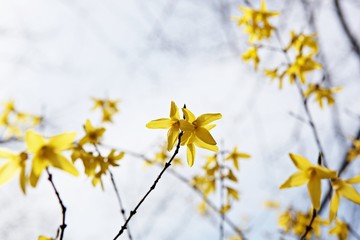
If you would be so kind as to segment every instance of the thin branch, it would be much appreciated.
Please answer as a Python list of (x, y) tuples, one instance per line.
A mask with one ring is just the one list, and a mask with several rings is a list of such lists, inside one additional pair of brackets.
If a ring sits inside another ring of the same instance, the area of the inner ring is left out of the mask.
[[(301, 97), (305, 112), (307, 116), (308, 120), (310, 126), (316, 143), (318, 148), (319, 152), (321, 152), (323, 157), (323, 164), (326, 168), (328, 166), (327, 161), (325, 154), (324, 149), (321, 143), (319, 135), (316, 127), (314, 123), (312, 115), (309, 109), (307, 99), (304, 95), (301, 86), (301, 84), (297, 78), (295, 82), (295, 83), (299, 92), (299, 94)], [(289, 65), (291, 62), (290, 58), (285, 48), (283, 42), (277, 29), (276, 28), (275, 33), (281, 48), (284, 49), (284, 53), (285, 57)]]
[(317, 215), (317, 212), (314, 208), (313, 210), (312, 217), (310, 222), (309, 225), (306, 226), (306, 230), (303, 235), (302, 235), (300, 239), (303, 240), (305, 240), (307, 235), (312, 229), (312, 225)]
[[(215, 204), (208, 198), (207, 198), (201, 190), (194, 185), (191, 184), (188, 179), (172, 169), (169, 169), (168, 173), (169, 172), (170, 173), (179, 180), (188, 186), (191, 187), (192, 190), (201, 197), (204, 202), (214, 211), (220, 215), (221, 215), (221, 209), (217, 208)], [(224, 216), (224, 222), (226, 222), (241, 238), (245, 240), (246, 239), (241, 229), (239, 229), (235, 223), (225, 215)]]
[[(110, 174), (111, 181), (117, 198), (120, 207), (120, 211), (123, 217), (124, 221), (126, 221), (127, 220), (126, 213), (125, 209), (120, 196), (117, 186), (112, 173), (109, 169), (108, 171)], [(128, 225), (127, 230), (128, 236), (130, 240), (133, 240), (132, 235)]]
[[(120, 211), (123, 217), (123, 218), (125, 222), (127, 218), (126, 216), (125, 209), (122, 202), (117, 186), (112, 173), (110, 170), (111, 169), (108, 169), (109, 175), (110, 173), (110, 177), (115, 193), (120, 207)], [(95, 149), (99, 156), (101, 156), (102, 155), (99, 148), (98, 149), (98, 145), (94, 143), (93, 145)], [(128, 236), (130, 240), (132, 240), (133, 239), (128, 225), (127, 230)]]
[(334, 0), (334, 2), (336, 13), (338, 17), (342, 27), (345, 33), (349, 40), (353, 50), (354, 50), (357, 55), (357, 56), (360, 61), (360, 46), (355, 37), (351, 32), (351, 31), (347, 23), (346, 22), (342, 7), (339, 0)]
[(161, 178), (165, 171), (170, 167), (173, 160), (178, 153), (180, 148), (181, 138), (183, 134), (181, 131), (178, 137), (178, 142), (174, 153), (168, 162), (167, 161), (163, 169), (158, 176), (148, 191), (136, 206), (133, 210), (130, 211), (130, 215), (122, 226), (120, 230), (113, 240), (115, 240), (123, 233), (126, 228), (127, 230), (127, 226), (132, 217), (137, 213), (137, 211), (142, 204), (153, 190), (155, 189), (158, 182)]
[(53, 183), (52, 175), (47, 166), (46, 171), (48, 175), (48, 179), (51, 184), (53, 189), (55, 193), (59, 203), (61, 207), (62, 213), (62, 223), (59, 227), (60, 231), (61, 231), (60, 236), (60, 240), (63, 240), (64, 233), (65, 229), (67, 226), (66, 221), (65, 223), (66, 217), (66, 210), (67, 210), (64, 204), (56, 187), (55, 186), (54, 181)]

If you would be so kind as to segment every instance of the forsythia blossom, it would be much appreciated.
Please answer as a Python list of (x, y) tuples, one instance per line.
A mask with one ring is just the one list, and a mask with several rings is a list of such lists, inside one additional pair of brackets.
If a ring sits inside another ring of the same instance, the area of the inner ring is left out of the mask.
[(330, 179), (336, 177), (336, 172), (319, 165), (313, 165), (305, 158), (301, 156), (290, 153), (289, 155), (295, 166), (298, 168), (299, 172), (292, 175), (279, 187), (282, 189), (291, 187), (295, 187), (307, 184), (310, 197), (314, 209), (318, 210), (320, 208), (321, 188), (321, 179)]
[(329, 216), (331, 222), (335, 217), (337, 213), (340, 201), (340, 196), (341, 196), (357, 204), (360, 204), (360, 195), (351, 184), (353, 184), (360, 183), (360, 175), (358, 175), (354, 177), (347, 180), (343, 180), (338, 178), (335, 178), (331, 179), (331, 184), (334, 192), (331, 200), (330, 207), (330, 212)]
[(24, 194), (26, 193), (26, 185), (28, 180), (26, 174), (26, 160), (28, 159), (28, 155), (26, 152), (14, 153), (10, 151), (1, 149), (3, 150), (0, 150), (0, 158), (5, 159), (7, 159), (7, 162), (0, 166), (0, 185), (5, 183), (11, 179), (16, 173), (18, 171), (20, 171), (19, 179), (21, 188)]
[(33, 154), (31, 175), (30, 176), (30, 182), (31, 186), (35, 187), (42, 172), (46, 167), (51, 166), (61, 169), (75, 176), (79, 174), (77, 170), (67, 159), (62, 153), (62, 152), (71, 148), (75, 138), (76, 133), (65, 133), (54, 136), (48, 139), (45, 138), (39, 134), (32, 130), (27, 130), (25, 137), (25, 141), (28, 151)]
[(323, 109), (323, 103), (324, 99), (326, 100), (329, 106), (333, 105), (335, 102), (335, 98), (334, 100), (333, 94), (340, 91), (343, 88), (338, 87), (328, 88), (322, 87), (318, 84), (309, 84), (308, 87), (308, 89), (303, 93), (305, 98), (307, 98), (313, 95), (315, 95), (315, 101), (317, 101), (318, 102), (321, 109)]
[(244, 25), (245, 29), (244, 28), (245, 33), (249, 34), (249, 43), (271, 37), (272, 32), (275, 28), (269, 23), (269, 18), (280, 15), (276, 12), (267, 11), (266, 6), (265, 0), (262, 0), (260, 9), (258, 10), (246, 7), (242, 7), (238, 8), (243, 12), (243, 17), (233, 17), (233, 19), (237, 21), (239, 26)]

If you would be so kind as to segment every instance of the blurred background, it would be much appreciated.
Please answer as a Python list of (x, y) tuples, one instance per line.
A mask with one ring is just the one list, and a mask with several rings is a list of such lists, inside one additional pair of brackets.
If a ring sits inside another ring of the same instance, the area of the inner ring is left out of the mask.
[[(290, 206), (303, 211), (311, 208), (306, 186), (283, 191), (279, 191), (280, 184), (296, 170), (288, 156), (290, 152), (300, 154), (315, 162), (319, 153), (310, 127), (295, 116), (305, 116), (301, 99), (296, 89), (286, 81), (282, 90), (251, 65), (243, 62), (241, 55), (248, 47), (248, 38), (230, 17), (241, 15), (238, 6), (246, 5), (243, 1), (217, 0), (206, 1), (196, 0), (140, 0), (126, 1), (104, 0), (1, 0), (0, 8), (0, 101), (13, 99), (20, 109), (43, 116), (45, 120), (40, 132), (49, 136), (65, 131), (77, 131), (79, 138), (83, 133), (82, 126), (87, 118), (99, 124), (100, 115), (91, 111), (93, 104), (91, 97), (120, 99), (120, 114), (116, 115), (113, 124), (107, 125), (104, 143), (143, 154), (151, 158), (166, 139), (166, 131), (146, 129), (145, 124), (150, 120), (168, 116), (172, 99), (180, 106), (184, 104), (197, 115), (219, 111), (223, 117), (212, 132), (221, 149), (231, 149), (238, 145), (239, 151), (251, 154), (251, 159), (240, 162), (239, 183), (240, 200), (227, 215), (245, 232), (248, 239), (278, 239), (282, 235), (277, 226), (279, 211), (265, 209), (262, 204), (266, 200), (279, 201), (283, 210)], [(322, 110), (314, 103), (310, 108), (331, 168), (338, 169), (360, 126), (360, 70), (360, 2), (356, 0), (295, 0), (289, 1), (267, 0), (268, 10), (281, 12), (280, 16), (271, 20), (285, 41), (289, 40), (291, 31), (317, 34), (320, 52), (316, 59), (324, 65), (330, 85), (344, 87), (336, 96), (336, 105)], [(197, 211), (197, 205), (201, 200), (190, 188), (166, 172), (158, 186), (129, 224), (135, 239), (218, 239), (220, 218), (215, 214), (203, 217)], [(99, 186), (95, 188), (84, 174), (77, 178), (53, 169), (54, 180), (68, 209), (65, 239), (113, 239), (123, 222), (110, 179), (104, 178), (105, 191)], [(61, 212), (56, 198), (46, 177), (42, 176), (37, 188), (29, 190), (25, 196), (21, 192), (17, 178), (0, 188), (0, 239), (8, 240), (35, 239), (40, 235), (53, 236), (61, 221)], [(147, 166), (137, 158), (127, 155), (113, 172), (127, 210), (132, 209), (148, 189), (161, 169)], [(185, 147), (180, 150), (184, 165), (176, 169), (189, 178), (201, 168), (207, 155), (212, 152), (199, 150), (193, 168), (187, 167)], [(359, 227), (358, 215), (360, 207), (346, 200), (342, 201), (338, 217), (352, 222), (354, 229)], [(261, 54), (260, 68), (272, 66), (282, 58), (276, 52), (266, 51)], [(359, 163), (354, 161), (343, 176), (353, 176), (359, 173)], [(1, 145), (14, 150), (23, 150), (24, 146), (20, 141)], [(225, 227), (225, 237), (235, 235), (229, 227)], [(261, 1), (250, 1), (258, 9)], [(312, 74), (309, 78), (318, 79), (321, 75)], [(322, 239), (331, 239), (325, 231)], [(213, 201), (218, 204), (216, 196), (212, 196)], [(322, 216), (327, 217), (327, 209)]]

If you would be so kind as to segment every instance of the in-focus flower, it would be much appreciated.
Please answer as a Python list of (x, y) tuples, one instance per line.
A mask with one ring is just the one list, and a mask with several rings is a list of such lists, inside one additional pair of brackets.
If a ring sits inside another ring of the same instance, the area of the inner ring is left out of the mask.
[(182, 119), (180, 119), (178, 108), (174, 102), (172, 100), (171, 105), (170, 114), (170, 118), (162, 118), (151, 121), (150, 122), (146, 124), (146, 127), (153, 129), (169, 129), (167, 134), (168, 138), (167, 145), (167, 150), (170, 151), (172, 150), (179, 136), (180, 132), (180, 130), (184, 131), (188, 131), (193, 129), (193, 127), (189, 122)]
[(222, 115), (219, 113), (201, 114), (197, 119), (191, 111), (185, 108), (182, 108), (183, 113), (186, 121), (192, 125), (192, 129), (185, 130), (183, 136), (181, 140), (181, 145), (187, 145), (187, 157), (188, 165), (191, 166), (193, 165), (195, 159), (196, 151), (195, 146), (217, 152), (218, 150), (217, 144), (215, 140), (212, 136), (209, 131), (217, 125), (213, 124), (209, 125), (212, 122), (222, 118)]
[(58, 168), (63, 170), (75, 176), (79, 174), (77, 170), (67, 159), (62, 152), (66, 150), (71, 149), (76, 135), (76, 133), (65, 133), (54, 136), (48, 139), (45, 138), (39, 134), (32, 130), (27, 130), (25, 136), (25, 141), (28, 151), (34, 155), (32, 161), (32, 168), (30, 178), (30, 182), (31, 186), (35, 187), (42, 172), (46, 167), (50, 166)]
[(17, 171), (20, 171), (19, 179), (20, 181), (20, 186), (24, 194), (26, 193), (26, 187), (28, 179), (26, 175), (26, 161), (28, 158), (28, 156), (26, 152), (15, 153), (7, 150), (1, 149), (0, 152), (0, 158), (3, 159), (7, 159), (8, 161), (2, 165), (0, 167), (0, 185), (5, 183), (12, 179), (14, 175), (15, 175)]
[(322, 166), (318, 165), (312, 165), (309, 160), (301, 156), (290, 153), (289, 155), (295, 166), (298, 168), (299, 172), (292, 175), (280, 186), (280, 189), (295, 187), (307, 184), (308, 190), (311, 200), (314, 209), (318, 210), (320, 208), (321, 188), (321, 179), (330, 179), (336, 177), (336, 172)]

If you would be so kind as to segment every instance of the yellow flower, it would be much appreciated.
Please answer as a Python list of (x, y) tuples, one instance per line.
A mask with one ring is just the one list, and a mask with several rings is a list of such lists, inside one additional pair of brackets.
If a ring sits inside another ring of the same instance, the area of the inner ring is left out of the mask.
[(79, 174), (75, 167), (68, 161), (66, 157), (62, 155), (62, 152), (66, 150), (71, 148), (75, 137), (76, 133), (65, 133), (57, 135), (47, 139), (32, 130), (27, 130), (25, 136), (25, 140), (27, 148), (29, 152), (34, 154), (32, 162), (32, 169), (30, 177), (30, 182), (31, 186), (35, 187), (42, 172), (46, 167), (51, 166), (64, 170), (75, 176)]
[(313, 71), (317, 69), (321, 69), (322, 68), (321, 64), (318, 63), (309, 56), (298, 55), (295, 60), (288, 68), (285, 72), (285, 74), (289, 76), (290, 83), (294, 83), (296, 79), (297, 76), (303, 84), (306, 82), (305, 74), (309, 72)]
[(18, 153), (14, 153), (10, 151), (1, 149), (3, 150), (0, 150), (0, 158), (4, 159), (8, 159), (8, 161), (2, 165), (0, 167), (0, 186), (8, 181), (15, 175), (18, 170), (20, 170), (19, 181), (20, 179), (20, 186), (24, 194), (26, 193), (26, 187), (28, 179), (26, 175), (26, 161), (28, 157), (27, 153), (23, 152)]
[(311, 96), (311, 95), (315, 95), (315, 101), (317, 101), (318, 102), (321, 109), (323, 109), (323, 99), (327, 100), (328, 105), (330, 106), (334, 104), (335, 102), (335, 98), (334, 100), (333, 94), (340, 91), (343, 88), (338, 87), (328, 88), (321, 87), (320, 85), (316, 84), (310, 84), (309, 83), (308, 88), (304, 93), (304, 97), (307, 98)]
[[(311, 220), (312, 216), (311, 214), (306, 214), (302, 212), (297, 212), (295, 217), (294, 228), (293, 226), (293, 231), (295, 235), (302, 236), (305, 232), (307, 227)], [(313, 232), (318, 237), (320, 237), (321, 231), (321, 226), (326, 224), (327, 226), (328, 222), (322, 219), (317, 215), (314, 220), (311, 226), (312, 228), (306, 236), (306, 239), (311, 239)]]
[(290, 153), (289, 155), (294, 164), (300, 171), (290, 176), (279, 188), (282, 189), (291, 187), (295, 187), (307, 184), (310, 197), (312, 202), (313, 208), (317, 210), (320, 208), (321, 188), (321, 179), (332, 178), (336, 178), (336, 172), (319, 165), (313, 165), (305, 158), (301, 156)]
[(245, 158), (243, 159), (251, 158), (251, 155), (244, 153), (238, 152), (238, 147), (235, 147), (234, 149), (229, 155), (226, 159), (227, 160), (232, 160), (235, 168), (238, 170), (239, 170), (239, 163), (238, 165), (239, 158)]
[(350, 161), (351, 161), (360, 156), (360, 140), (354, 139), (353, 142), (353, 147), (348, 151), (347, 160)]
[(111, 150), (111, 151), (107, 157), (107, 161), (109, 164), (110, 165), (116, 167), (114, 166), (119, 166), (117, 162), (118, 161), (122, 159), (125, 155), (125, 152), (122, 152), (116, 153), (116, 150)]
[(169, 129), (167, 134), (168, 138), (167, 145), (167, 150), (170, 151), (172, 150), (180, 133), (180, 130), (184, 131), (187, 130), (192, 130), (193, 126), (188, 122), (184, 120), (180, 119), (178, 108), (174, 102), (172, 100), (171, 105), (170, 114), (170, 118), (162, 118), (151, 121), (150, 122), (146, 124), (146, 127), (153, 129)]
[(338, 239), (339, 240), (347, 240), (348, 238), (349, 231), (349, 227), (347, 223), (343, 222), (338, 219), (336, 219), (336, 224), (331, 230), (330, 228), (329, 234), (332, 235), (337, 235)]
[(254, 69), (256, 70), (258, 69), (258, 65), (260, 61), (260, 59), (258, 55), (258, 48), (256, 47), (250, 47), (246, 52), (242, 54), (242, 58), (244, 61), (245, 62), (252, 60), (254, 61)]
[(279, 216), (278, 223), (279, 228), (282, 229), (287, 233), (293, 228), (294, 222), (294, 217), (292, 213), (291, 209), (288, 209)]
[(272, 32), (275, 28), (268, 22), (270, 17), (278, 16), (280, 14), (277, 12), (273, 12), (267, 11), (266, 6), (265, 0), (262, 0), (260, 9), (258, 10), (253, 9), (245, 7), (238, 8), (243, 12), (243, 17), (233, 17), (234, 20), (238, 21), (238, 26), (245, 25), (244, 31), (249, 34), (250, 38), (249, 39), (250, 44), (254, 41), (261, 40), (265, 38), (269, 38), (271, 36)]
[(207, 114), (203, 114), (196, 118), (194, 114), (190, 110), (183, 108), (182, 110), (186, 121), (192, 124), (192, 129), (190, 128), (184, 131), (183, 137), (181, 141), (181, 145), (187, 145), (187, 157), (188, 165), (192, 166), (194, 162), (196, 153), (195, 145), (198, 147), (206, 149), (217, 152), (219, 148), (216, 146), (216, 142), (212, 136), (209, 131), (217, 125), (213, 125), (215, 124), (209, 125), (209, 124), (223, 117), (220, 113)]
[(318, 45), (316, 39), (315, 41), (316, 34), (312, 34), (308, 35), (300, 33), (301, 34), (296, 34), (295, 32), (291, 32), (291, 41), (289, 45), (287, 46), (286, 50), (288, 50), (292, 47), (294, 47), (298, 54), (303, 54), (304, 52), (304, 48), (307, 47), (310, 49), (310, 56), (315, 56), (318, 51)]
[(340, 196), (344, 197), (353, 202), (360, 205), (360, 195), (351, 184), (353, 184), (360, 183), (360, 175), (358, 175), (353, 178), (347, 179), (349, 180), (344, 180), (337, 178), (335, 178), (331, 179), (331, 183), (334, 193), (333, 191), (333, 196), (331, 200), (330, 207), (330, 211), (329, 218), (331, 222), (335, 217), (337, 213), (340, 201)]
[(94, 100), (94, 105), (92, 109), (93, 110), (100, 108), (102, 112), (102, 121), (103, 123), (108, 122), (112, 122), (113, 115), (119, 112), (118, 105), (118, 104), (120, 101), (121, 100), (102, 99), (96, 98), (92, 98), (93, 102)]
[(264, 207), (270, 209), (279, 209), (280, 207), (280, 203), (278, 201), (268, 200), (266, 201), (264, 201), (263, 204)]
[(85, 129), (86, 134), (79, 142), (80, 145), (83, 145), (87, 143), (95, 144), (99, 144), (102, 136), (104, 134), (105, 130), (105, 128), (101, 127), (100, 128), (96, 128), (91, 124), (90, 120), (87, 120), (84, 126), (84, 131)]

